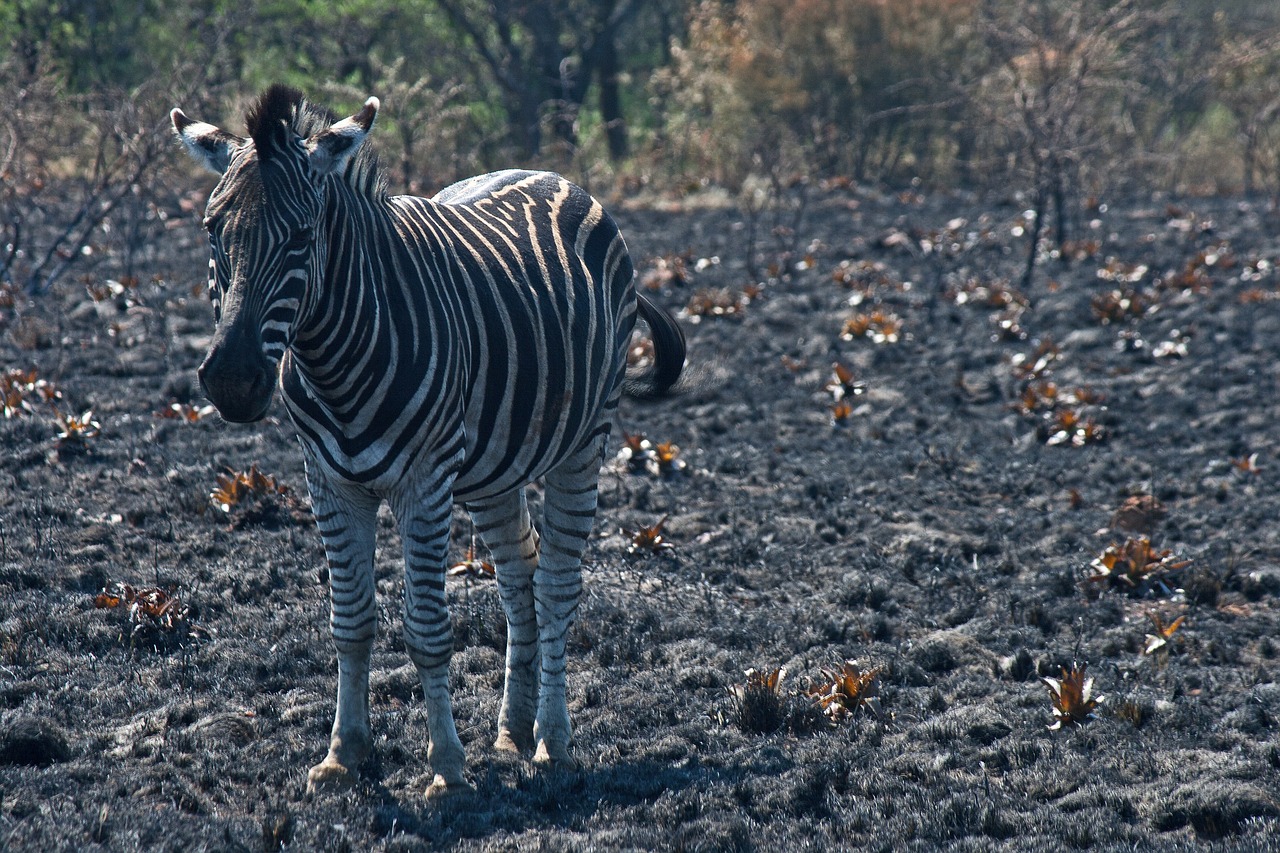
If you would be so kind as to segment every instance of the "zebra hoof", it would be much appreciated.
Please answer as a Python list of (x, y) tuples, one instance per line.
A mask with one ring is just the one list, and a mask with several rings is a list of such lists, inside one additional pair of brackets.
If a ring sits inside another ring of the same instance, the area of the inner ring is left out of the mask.
[(532, 737), (520, 738), (508, 730), (504, 729), (500, 731), (498, 736), (494, 743), (494, 749), (501, 752), (518, 753), (526, 752), (532, 749)]
[(441, 801), (475, 793), (475, 787), (464, 779), (460, 779), (456, 781), (448, 781), (441, 774), (436, 774), (432, 782), (425, 791), (425, 798), (429, 801)]
[(533, 759), (534, 766), (541, 770), (548, 771), (575, 771), (579, 769), (579, 764), (569, 753), (567, 747), (550, 747), (546, 741), (541, 741), (538, 746)]
[(356, 785), (356, 774), (345, 766), (333, 760), (327, 759), (319, 764), (312, 767), (308, 772), (307, 791), (308, 795), (314, 795), (320, 793), (333, 793), (349, 790)]

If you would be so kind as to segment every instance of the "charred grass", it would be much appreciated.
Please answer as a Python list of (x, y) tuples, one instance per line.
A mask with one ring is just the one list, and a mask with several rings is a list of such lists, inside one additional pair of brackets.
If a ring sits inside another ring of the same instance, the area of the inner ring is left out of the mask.
[[(1264, 849), (1280, 831), (1280, 615), (1280, 519), (1276, 352), (1280, 336), (1277, 222), (1263, 207), (1229, 201), (1189, 202), (1177, 218), (1162, 204), (1116, 205), (1090, 233), (1098, 245), (1088, 253), (1048, 256), (1032, 293), (1009, 293), (1025, 250), (1011, 230), (1022, 212), (1006, 204), (846, 191), (815, 204), (787, 252), (746, 262), (736, 215), (727, 210), (618, 212), (647, 287), (686, 318), (698, 383), (675, 401), (624, 405), (624, 431), (677, 452), (682, 466), (620, 456), (606, 467), (579, 622), (571, 637), (570, 699), (581, 769), (547, 775), (492, 751), (506, 633), (496, 592), (458, 514), (455, 556), (478, 566), (452, 576), (455, 708), (477, 794), (467, 800), (427, 806), (426, 718), (399, 637), (401, 583), (395, 529), (383, 514), (376, 571), (382, 617), (371, 690), (376, 749), (352, 793), (307, 799), (304, 771), (322, 755), (331, 721), (335, 672), (321, 547), (308, 515), (300, 454), (282, 409), (253, 429), (205, 416), (192, 378), (210, 330), (210, 309), (192, 289), (205, 264), (195, 225), (126, 304), (95, 302), (85, 282), (0, 312), (4, 366), (22, 370), (31, 396), (0, 427), (0, 838), (7, 849), (939, 849)], [(824, 715), (814, 696), (847, 660), (877, 674), (876, 709)], [(163, 591), (188, 608), (178, 626), (94, 601), (115, 583)], [(1098, 705), (1051, 732), (1056, 717), (1046, 681), (1085, 665)], [(272, 485), (238, 503), (224, 499), (236, 473)], [(66, 417), (91, 411), (96, 427), (68, 440)], [(635, 535), (658, 522), (662, 547), (636, 547)], [(711, 293), (748, 294), (717, 314)], [(681, 257), (681, 275), (643, 274)], [(57, 387), (57, 400), (35, 392), (40, 379)]]

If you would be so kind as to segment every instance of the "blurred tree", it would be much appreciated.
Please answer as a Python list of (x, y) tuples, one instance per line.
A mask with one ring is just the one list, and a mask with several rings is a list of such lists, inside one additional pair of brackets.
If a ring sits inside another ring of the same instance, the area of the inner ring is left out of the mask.
[(542, 150), (544, 121), (554, 140), (571, 147), (577, 143), (577, 120), (593, 79), (599, 83), (599, 107), (611, 157), (617, 159), (626, 155), (626, 131), (619, 88), (621, 68), (620, 35), (642, 6), (641, 0), (490, 0), (435, 0), (455, 27), (464, 35), (500, 89), (509, 125), (522, 154), (530, 157)]
[(255, 56), (251, 73), (255, 87), (282, 79), (305, 89), (331, 81), (348, 83), (369, 92), (378, 80), (377, 67), (402, 59), (431, 77), (456, 55), (447, 48), (447, 40), (439, 33), (448, 25), (430, 0), (334, 0), (322, 3), (311, 0), (262, 0), (254, 5), (246, 25), (251, 28)]
[[(678, 0), (187, 0), (0, 0), (0, 97), (25, 117), (0, 126), (0, 143), (35, 132), (46, 144), (36, 150), (0, 150), (0, 163), (23, 161), (26, 175), (94, 169), (95, 143), (111, 108), (142, 90), (171, 92), (188, 109), (226, 117), (259, 87), (278, 80), (298, 85), (341, 112), (373, 93), (385, 99), (383, 147), (395, 178), (408, 187), (429, 188), (476, 170), (535, 160), (572, 170), (689, 187), (712, 181), (742, 192), (751, 183), (751, 205), (770, 204), (812, 175), (901, 184), (918, 177), (932, 183), (1025, 188), (1038, 223), (1065, 240), (1075, 196), (1166, 181), (1169, 186), (1280, 188), (1280, 4), (1235, 0)], [(31, 205), (0, 213), (0, 231), (34, 227)], [(141, 103), (158, 125), (170, 102)], [(36, 108), (33, 91), (53, 100), (47, 115)], [(60, 152), (57, 166), (41, 152)]]
[(1146, 16), (1134, 0), (1019, 0), (1013, 4), (1001, 0), (984, 0), (981, 12), (985, 44), (994, 62), (993, 72), (978, 83), (973, 98), (981, 116), (1004, 132), (1009, 154), (1027, 180), (1032, 214), (1028, 253), (1022, 281), (1024, 290), (1031, 285), (1044, 223), (1052, 205), (1058, 246), (1067, 240), (1069, 223), (1068, 201), (1081, 191), (1082, 171), (1095, 161), (1105, 170), (1117, 161), (1109, 155), (1132, 139), (1132, 125), (1124, 111), (1124, 93), (1136, 86), (1142, 58), (1140, 38)]
[(658, 96), (671, 100), (671, 139), (692, 139), (694, 161), (715, 157), (739, 179), (747, 172), (760, 171), (761, 162), (783, 156), (805, 170), (871, 180), (915, 177), (954, 155), (955, 108), (963, 102), (956, 80), (973, 52), (973, 0), (765, 0), (729, 4), (705, 0), (692, 12), (687, 42), (677, 49), (671, 68), (656, 81)]
[(1229, 110), (1236, 122), (1242, 150), (1242, 184), (1244, 193), (1249, 196), (1268, 184), (1271, 192), (1280, 195), (1280, 34), (1274, 30), (1263, 33), (1243, 33), (1232, 31), (1225, 34), (1211, 70), (1217, 97)]
[(358, 104), (372, 91), (383, 101), (377, 122), (385, 131), (380, 135), (379, 152), (392, 163), (393, 190), (418, 195), (427, 195), (459, 176), (479, 169), (474, 149), (465, 144), (468, 123), (465, 102), (466, 85), (454, 82), (441, 82), (410, 69), (405, 59), (401, 58), (386, 66), (372, 59), (373, 82), (368, 87), (351, 84), (339, 84), (323, 87), (325, 96), (339, 98), (352, 105)]

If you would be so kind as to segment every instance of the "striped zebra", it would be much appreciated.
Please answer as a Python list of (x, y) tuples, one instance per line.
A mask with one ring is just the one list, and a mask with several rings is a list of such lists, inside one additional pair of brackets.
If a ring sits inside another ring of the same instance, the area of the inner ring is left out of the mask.
[[(684, 366), (685, 340), (671, 316), (634, 291), (632, 264), (618, 227), (594, 198), (555, 174), (514, 170), (482, 175), (448, 187), (431, 199), (389, 194), (367, 139), (380, 105), (376, 97), (341, 122), (291, 88), (274, 85), (247, 110), (247, 139), (172, 110), (172, 125), (193, 158), (221, 176), (206, 205), (215, 334), (198, 374), (203, 390), (228, 422), (253, 422), (267, 414), (277, 381), (302, 443), (313, 510), (325, 547), (331, 585), (331, 625), (338, 661), (336, 712), (328, 755), (308, 773), (308, 791), (349, 787), (372, 747), (368, 707), (369, 666), (377, 619), (373, 566), (377, 510), (387, 500), (402, 534), (405, 566), (404, 642), (421, 679), (428, 712), (431, 796), (469, 789), (448, 687), (453, 640), (444, 587), (452, 504), (463, 502), (492, 555), (508, 627), (505, 680), (495, 747), (533, 753), (537, 766), (573, 766), (565, 687), (566, 635), (574, 620), (581, 589), (580, 562), (596, 512), (599, 469), (621, 392), (658, 397), (671, 389)], [(655, 348), (654, 364), (637, 375), (625, 376), (626, 353), (637, 313), (648, 323)], [(531, 523), (524, 487), (536, 479), (545, 487), (541, 525)]]

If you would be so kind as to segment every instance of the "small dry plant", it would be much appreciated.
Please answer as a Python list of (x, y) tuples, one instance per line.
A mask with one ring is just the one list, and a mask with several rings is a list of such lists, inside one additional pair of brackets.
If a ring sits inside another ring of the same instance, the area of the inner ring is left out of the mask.
[(713, 288), (696, 291), (688, 301), (682, 313), (692, 323), (699, 323), (704, 317), (719, 318), (741, 318), (750, 304), (761, 296), (763, 291), (759, 285), (752, 284), (735, 291), (728, 288)]
[(93, 302), (100, 303), (111, 300), (116, 302), (122, 310), (142, 304), (142, 300), (138, 292), (139, 280), (133, 276), (125, 276), (120, 280), (109, 279), (100, 281), (96, 280), (90, 282), (85, 285), (87, 294)]
[(1076, 406), (1095, 405), (1102, 402), (1102, 396), (1088, 387), (1079, 387), (1072, 389), (1064, 389), (1051, 380), (1042, 380), (1029, 383), (1013, 406), (1016, 411), (1026, 416), (1034, 416), (1047, 412), (1052, 412), (1062, 406)]
[(1030, 354), (1017, 354), (1012, 357), (1011, 364), (1015, 378), (1022, 381), (1032, 382), (1043, 378), (1048, 370), (1057, 362), (1062, 359), (1062, 351), (1051, 338), (1045, 337)]
[(1043, 426), (1046, 436), (1044, 440), (1047, 446), (1056, 446), (1082, 447), (1103, 442), (1107, 436), (1107, 430), (1091, 416), (1078, 409), (1064, 409), (1052, 413)]
[(1150, 300), (1142, 293), (1130, 288), (1112, 290), (1095, 296), (1091, 300), (1091, 309), (1096, 319), (1104, 325), (1123, 322), (1128, 319), (1138, 319), (1145, 315), (1150, 308)]
[(240, 527), (258, 524), (267, 526), (280, 523), (288, 518), (295, 522), (303, 521), (297, 502), (288, 486), (278, 482), (273, 476), (262, 473), (254, 462), (248, 471), (237, 471), (230, 469), (216, 477), (216, 485), (210, 494), (210, 502), (220, 512), (234, 518), (233, 526)]
[(980, 305), (987, 308), (1010, 308), (1014, 306), (1027, 307), (1031, 302), (1024, 293), (1003, 280), (985, 281), (976, 278), (972, 278), (957, 287), (948, 287), (945, 296), (957, 305)]
[(665, 540), (663, 529), (670, 516), (663, 516), (659, 521), (650, 526), (643, 526), (635, 531), (623, 529), (623, 534), (629, 538), (628, 554), (659, 554), (675, 548), (673, 544)]
[(853, 370), (842, 363), (838, 361), (833, 363), (831, 376), (822, 388), (832, 395), (833, 401), (829, 406), (833, 425), (838, 428), (847, 426), (851, 422), (854, 411), (852, 399), (865, 393), (866, 387), (857, 377)]
[(254, 462), (248, 471), (240, 472), (231, 469), (225, 474), (217, 475), (215, 488), (210, 496), (215, 506), (223, 512), (228, 513), (251, 500), (288, 494), (288, 487), (277, 482), (273, 476), (260, 472)]
[(11, 367), (0, 374), (0, 407), (5, 418), (13, 418), (33, 414), (35, 402), (53, 404), (63, 395), (52, 383), (40, 378), (36, 369), (25, 370)]
[(1138, 263), (1129, 263), (1113, 257), (1108, 257), (1103, 266), (1098, 268), (1096, 275), (1099, 280), (1107, 281), (1122, 284), (1137, 284), (1145, 278), (1149, 270), (1149, 265)]
[(1026, 339), (1027, 333), (1022, 320), (1031, 307), (1030, 301), (1024, 293), (1002, 280), (988, 281), (972, 278), (960, 285), (948, 288), (944, 295), (958, 305), (975, 305), (992, 309), (991, 321), (997, 328), (997, 338), (1004, 340), (1017, 341)]
[(1064, 241), (1058, 248), (1059, 257), (1070, 261), (1079, 262), (1094, 259), (1102, 248), (1100, 240), (1086, 239)]
[(832, 272), (832, 281), (854, 292), (858, 302), (873, 294), (879, 289), (894, 290), (901, 288), (902, 282), (894, 276), (885, 264), (879, 261), (850, 259), (841, 261)]
[(653, 364), (655, 356), (654, 346), (652, 338), (634, 332), (626, 354), (626, 363), (628, 368), (642, 371), (647, 369)]
[(640, 276), (639, 285), (647, 290), (658, 291), (674, 286), (682, 286), (688, 283), (690, 279), (689, 265), (692, 258), (690, 253), (673, 254), (656, 257), (651, 260), (650, 265)]
[[(1169, 272), (1158, 281), (1157, 285), (1161, 290), (1190, 295), (1202, 294), (1211, 290), (1213, 285), (1210, 270), (1228, 270), (1237, 267), (1237, 261), (1228, 244), (1224, 241), (1215, 245), (1202, 249), (1186, 261), (1182, 269)], [(1242, 275), (1242, 279), (1247, 280), (1246, 276)]]
[(877, 344), (889, 344), (898, 342), (902, 336), (903, 322), (901, 318), (891, 312), (880, 310), (875, 310), (869, 313), (858, 313), (846, 320), (840, 332), (841, 339), (848, 341), (860, 338), (866, 338)]
[(1155, 633), (1146, 633), (1143, 655), (1150, 656), (1154, 654), (1168, 655), (1172, 648), (1171, 643), (1175, 634), (1183, 624), (1185, 617), (1181, 615), (1166, 624), (1158, 613), (1152, 612), (1149, 617), (1153, 623)]
[(1015, 355), (1011, 362), (1015, 378), (1022, 384), (1022, 390), (1011, 406), (1022, 415), (1037, 420), (1037, 435), (1047, 446), (1081, 447), (1106, 441), (1109, 432), (1090, 412), (1090, 408), (1101, 406), (1103, 396), (1086, 386), (1067, 389), (1048, 378), (1051, 369), (1062, 357), (1061, 351), (1052, 340), (1047, 338), (1040, 342), (1032, 353)]
[(866, 384), (859, 380), (853, 370), (839, 361), (832, 363), (832, 373), (828, 381), (824, 384), (823, 389), (831, 394), (834, 400), (838, 402), (864, 394), (866, 390)]
[(641, 434), (623, 434), (623, 445), (618, 454), (619, 459), (624, 462), (631, 473), (646, 473), (658, 477), (671, 477), (679, 474), (686, 469), (686, 461), (680, 458), (681, 449), (672, 442), (655, 443)]
[(1240, 475), (1246, 477), (1259, 476), (1262, 470), (1258, 463), (1258, 453), (1254, 452), (1240, 457), (1234, 457), (1230, 458), (1230, 462), (1233, 469)]
[(179, 598), (174, 587), (164, 588), (157, 586), (136, 589), (127, 583), (113, 582), (108, 584), (94, 597), (94, 607), (107, 609), (126, 608), (127, 623), (130, 627), (130, 643), (134, 642), (146, 634), (181, 639), (192, 633), (190, 606)]
[[(712, 715), (722, 725), (732, 723), (748, 733), (768, 735), (784, 729), (793, 734), (807, 734), (829, 728), (833, 722), (848, 715), (831, 709), (841, 707), (844, 700), (835, 698), (836, 694), (848, 697), (847, 691), (854, 689), (852, 684), (826, 685), (822, 699), (816, 695), (814, 687), (808, 692), (783, 690), (786, 668), (759, 670), (752, 668), (745, 671), (745, 682), (728, 687), (730, 702), (728, 713), (717, 711)], [(863, 697), (868, 699), (874, 686), (862, 684)], [(845, 673), (823, 672), (836, 680)]]
[(496, 569), (494, 565), (480, 556), (475, 535), (473, 533), (470, 544), (461, 560), (449, 567), (446, 574), (450, 577), (459, 577), (467, 579), (475, 579), (492, 580), (496, 579)]
[(94, 419), (92, 410), (87, 410), (79, 415), (69, 415), (55, 410), (55, 420), (59, 431), (55, 437), (55, 448), (60, 454), (69, 453), (87, 453), (90, 449), (90, 442), (99, 436), (102, 425)]
[(1168, 595), (1171, 591), (1165, 581), (1171, 574), (1188, 566), (1191, 560), (1178, 560), (1169, 549), (1157, 550), (1148, 536), (1132, 537), (1121, 544), (1112, 543), (1090, 564), (1091, 572), (1087, 581), (1132, 591), (1139, 590), (1155, 585)]
[(731, 686), (729, 692), (732, 702), (731, 721), (747, 732), (759, 734), (767, 734), (780, 730), (786, 722), (788, 715), (786, 698), (781, 690), (786, 674), (785, 667), (763, 671), (752, 668), (745, 672), (745, 683)]
[(1166, 507), (1156, 498), (1148, 493), (1129, 496), (1114, 513), (1110, 523), (1111, 530), (1121, 530), (1149, 536), (1167, 515)]
[(855, 660), (845, 661), (840, 670), (823, 669), (823, 681), (809, 688), (807, 694), (822, 710), (825, 715), (836, 721), (845, 720), (864, 708), (878, 718), (883, 714), (879, 698), (880, 678), (883, 667), (860, 668)]
[(997, 330), (995, 338), (1004, 341), (1026, 341), (1028, 332), (1023, 326), (1023, 319), (1032, 305), (1027, 295), (1003, 280), (988, 283), (978, 279), (970, 279), (959, 287), (948, 288), (945, 296), (958, 305), (974, 305), (985, 306), (992, 310), (991, 321)]
[(211, 405), (196, 407), (189, 404), (175, 402), (153, 413), (155, 418), (162, 419), (179, 420), (186, 423), (196, 423), (214, 414), (217, 410)]
[(646, 471), (654, 453), (654, 447), (652, 442), (642, 434), (630, 434), (624, 432), (622, 446), (617, 457), (626, 464), (629, 472), (634, 473), (642, 473)]
[(649, 465), (649, 472), (658, 476), (670, 477), (681, 473), (686, 467), (686, 461), (680, 458), (681, 451), (679, 447), (671, 442), (663, 442), (654, 446), (652, 458)]
[(1062, 668), (1060, 678), (1041, 677), (1042, 682), (1047, 686), (1053, 709), (1054, 723), (1049, 726), (1049, 730), (1057, 730), (1070, 726), (1081, 725), (1089, 720), (1094, 719), (1096, 708), (1105, 701), (1105, 696), (1092, 696), (1093, 678), (1086, 675), (1086, 666), (1073, 664), (1070, 669)]

